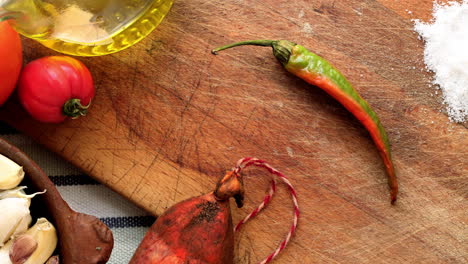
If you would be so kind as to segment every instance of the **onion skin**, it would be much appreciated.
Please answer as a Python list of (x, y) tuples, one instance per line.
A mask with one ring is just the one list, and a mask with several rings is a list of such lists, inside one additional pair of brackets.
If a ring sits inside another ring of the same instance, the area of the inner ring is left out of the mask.
[(205, 195), (189, 199), (176, 204), (159, 217), (150, 229), (131, 260), (129, 264), (181, 264), (185, 263), (198, 264), (206, 263), (219, 264), (229, 264), (233, 263), (233, 249), (234, 245), (233, 228), (230, 210), (229, 201), (218, 201), (212, 192)]
[[(95, 94), (95, 90), (91, 74), (84, 64), (73, 58), (65, 56), (50, 56), (34, 60), (25, 66), (20, 76), (18, 88), (19, 99), (23, 106), (32, 117), (39, 121), (49, 123), (58, 123), (62, 122), (69, 117), (75, 118), (85, 114), (90, 103)], [(66, 109), (64, 108), (66, 104), (70, 105), (70, 101), (75, 103)]]
[(226, 264), (232, 264), (234, 260), (234, 234), (229, 201), (229, 197), (235, 197), (238, 206), (242, 206), (244, 192), (242, 183), (236, 175), (230, 172), (218, 183), (215, 191), (204, 195), (188, 199), (173, 206), (160, 216), (149, 230), (131, 260), (130, 264)]

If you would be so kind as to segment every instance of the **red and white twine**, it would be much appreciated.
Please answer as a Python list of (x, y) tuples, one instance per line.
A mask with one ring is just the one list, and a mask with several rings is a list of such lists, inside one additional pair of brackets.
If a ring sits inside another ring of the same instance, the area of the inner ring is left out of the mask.
[[(267, 170), (272, 174), (278, 177), (281, 181), (287, 185), (290, 191), (293, 204), (294, 208), (293, 223), (286, 237), (280, 244), (276, 250), (260, 263), (261, 264), (269, 263), (286, 247), (296, 230), (300, 213), (297, 198), (296, 192), (294, 188), (290, 182), (287, 177), (264, 161), (256, 158), (247, 157), (249, 158), (244, 158), (238, 161), (237, 165), (233, 172), (237, 175), (240, 175), (240, 173), (243, 169), (253, 165), (254, 166), (265, 168)], [(273, 177), (268, 194), (264, 198), (261, 204), (242, 220), (238, 223), (234, 229), (234, 231), (238, 231), (241, 225), (245, 223), (250, 219), (254, 217), (262, 210), (266, 207), (271, 200), (276, 190), (276, 181)]]

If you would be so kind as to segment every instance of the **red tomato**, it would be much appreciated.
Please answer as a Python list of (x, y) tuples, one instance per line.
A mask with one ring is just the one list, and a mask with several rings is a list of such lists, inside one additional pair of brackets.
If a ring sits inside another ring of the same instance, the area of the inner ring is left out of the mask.
[(12, 27), (5, 21), (0, 23), (0, 105), (2, 105), (8, 98), (13, 91), (16, 85), (21, 68), (22, 64), (22, 49), (20, 37), (16, 31)]
[(53, 123), (58, 123), (63, 121), (68, 117), (76, 118), (80, 116), (85, 115), (93, 97), (95, 92), (92, 77), (86, 66), (79, 61), (73, 58), (65, 56), (51, 56), (35, 60), (25, 66), (20, 76), (18, 87), (18, 94), (22, 104), (32, 117), (42, 122)]

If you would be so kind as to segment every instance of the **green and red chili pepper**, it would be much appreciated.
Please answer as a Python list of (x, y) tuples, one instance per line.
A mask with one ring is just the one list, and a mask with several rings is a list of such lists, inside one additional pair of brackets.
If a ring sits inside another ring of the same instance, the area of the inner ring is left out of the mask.
[(304, 48), (303, 46), (284, 40), (275, 41), (271, 40), (252, 40), (239, 42), (214, 49), (211, 53), (215, 54), (219, 51), (237, 46), (245, 45), (268, 46), (273, 48), (273, 54), (282, 64), (286, 70), (302, 79), (308, 83), (322, 89), (338, 101), (361, 122), (370, 134), (378, 150), (386, 168), (392, 204), (397, 200), (398, 185), (394, 167), (391, 156), (390, 146), (387, 135), (376, 114), (369, 105), (358, 93), (340, 72), (326, 60)]

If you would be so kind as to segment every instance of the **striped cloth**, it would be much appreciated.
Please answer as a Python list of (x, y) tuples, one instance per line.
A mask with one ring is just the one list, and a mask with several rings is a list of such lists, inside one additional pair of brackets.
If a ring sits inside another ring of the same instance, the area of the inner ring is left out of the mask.
[(0, 136), (14, 145), (24, 152), (41, 167), (54, 183), (64, 199), (70, 206), (74, 210), (96, 216), (102, 221), (110, 227), (114, 235), (114, 249), (108, 263), (113, 264), (121, 264), (128, 263), (135, 250), (149, 227), (155, 219), (105, 186), (100, 184), (83, 173), (78, 169), (57, 155), (47, 150), (43, 147), (35, 143), (30, 139), (4, 123), (0, 122)]

